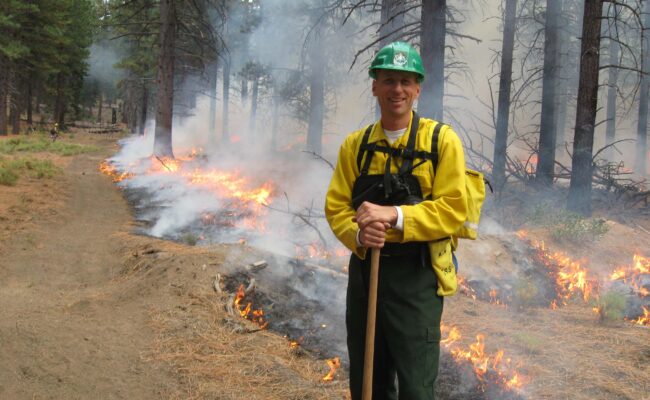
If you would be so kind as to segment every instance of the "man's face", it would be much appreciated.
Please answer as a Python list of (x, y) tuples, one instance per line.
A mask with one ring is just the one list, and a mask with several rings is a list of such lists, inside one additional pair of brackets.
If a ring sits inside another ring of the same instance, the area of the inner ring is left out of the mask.
[(377, 98), (381, 111), (382, 117), (395, 118), (399, 118), (410, 114), (414, 102), (418, 97), (420, 93), (420, 85), (418, 82), (416, 74), (409, 72), (378, 69), (376, 72), (376, 78), (372, 84), (372, 89), (373, 95)]

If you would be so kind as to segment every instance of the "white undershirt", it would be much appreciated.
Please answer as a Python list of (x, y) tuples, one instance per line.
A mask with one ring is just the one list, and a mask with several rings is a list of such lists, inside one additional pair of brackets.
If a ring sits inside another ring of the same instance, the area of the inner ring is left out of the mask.
[(407, 128), (403, 128), (398, 130), (392, 131), (384, 129), (384, 132), (388, 140), (391, 145), (396, 141), (406, 132)]

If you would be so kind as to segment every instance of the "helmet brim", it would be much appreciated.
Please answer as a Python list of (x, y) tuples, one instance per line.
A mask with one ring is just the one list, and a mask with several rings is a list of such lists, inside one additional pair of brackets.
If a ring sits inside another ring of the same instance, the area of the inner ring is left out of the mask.
[(369, 75), (372, 79), (376, 79), (376, 70), (392, 70), (396, 71), (409, 72), (414, 74), (418, 77), (417, 78), (418, 83), (424, 82), (425, 76), (421, 73), (412, 69), (408, 69), (401, 67), (382, 66), (380, 67), (370, 68), (369, 71)]

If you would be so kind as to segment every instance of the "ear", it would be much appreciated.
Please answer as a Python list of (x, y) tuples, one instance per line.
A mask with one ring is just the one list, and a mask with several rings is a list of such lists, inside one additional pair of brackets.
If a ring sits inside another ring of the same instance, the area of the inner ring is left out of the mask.
[(372, 84), (372, 92), (373, 96), (377, 97), (376, 96), (376, 92), (377, 80), (375, 79), (373, 79)]

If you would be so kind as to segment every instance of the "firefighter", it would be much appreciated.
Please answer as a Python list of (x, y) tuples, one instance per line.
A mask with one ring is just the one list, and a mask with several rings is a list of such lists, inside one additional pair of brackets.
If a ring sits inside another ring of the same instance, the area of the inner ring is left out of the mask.
[(53, 142), (58, 138), (58, 123), (54, 123), (54, 124), (50, 131), (50, 137)]
[(353, 400), (361, 399), (370, 260), (370, 250), (381, 249), (380, 255), (373, 384), (373, 399), (425, 400), (434, 398), (434, 382), (437, 376), (440, 348), (440, 324), (444, 296), (455, 293), (455, 259), (451, 253), (456, 241), (451, 236), (463, 226), (467, 211), (464, 156), (461, 141), (450, 126), (419, 116), (412, 110), (425, 75), (420, 55), (410, 44), (395, 41), (379, 51), (370, 66), (369, 74), (372, 79), (372, 93), (377, 99), (381, 112), (380, 121), (347, 136), (340, 148), (337, 164), (327, 193), (325, 211), (328, 222), (335, 235), (352, 253), (350, 261), (346, 303), (347, 342), (350, 362), (350, 388)]

